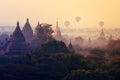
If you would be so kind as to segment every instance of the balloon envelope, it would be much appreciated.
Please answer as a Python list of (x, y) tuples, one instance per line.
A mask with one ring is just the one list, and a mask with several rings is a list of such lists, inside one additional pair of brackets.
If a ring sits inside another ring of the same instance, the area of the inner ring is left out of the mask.
[(70, 24), (70, 22), (69, 21), (65, 21), (64, 24), (67, 28)]
[(104, 22), (102, 21), (100, 21), (99, 24), (102, 28), (104, 26)]
[(80, 21), (80, 17), (78, 16), (74, 19), (78, 22)]

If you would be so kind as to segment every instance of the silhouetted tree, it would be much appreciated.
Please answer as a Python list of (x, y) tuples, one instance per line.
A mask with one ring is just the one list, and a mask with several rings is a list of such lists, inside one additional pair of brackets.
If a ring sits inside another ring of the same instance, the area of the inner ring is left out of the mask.
[(108, 55), (112, 56), (110, 57), (116, 56), (120, 56), (120, 40), (114, 40), (110, 41), (107, 47), (107, 51)]
[(55, 41), (51, 41), (47, 43), (42, 45), (40, 51), (42, 53), (59, 53), (63, 52), (64, 53), (68, 53), (69, 52), (64, 42), (53, 40)]
[(78, 70), (74, 70), (69, 74), (66, 76), (64, 80), (117, 80), (115, 79), (111, 79), (112, 76), (108, 74), (110, 73), (100, 69), (92, 70), (88, 70), (80, 69)]
[(49, 41), (53, 40), (52, 32), (53, 33), (54, 32), (51, 27), (53, 25), (49, 24), (45, 24), (47, 23), (43, 24), (40, 24), (39, 27), (36, 28), (36, 38), (41, 41), (41, 43), (49, 42)]

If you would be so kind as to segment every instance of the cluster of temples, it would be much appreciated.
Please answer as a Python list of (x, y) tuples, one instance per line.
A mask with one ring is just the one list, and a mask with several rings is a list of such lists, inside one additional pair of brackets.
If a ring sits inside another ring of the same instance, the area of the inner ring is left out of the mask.
[[(44, 30), (42, 26), (51, 26), (51, 24), (40, 24), (39, 21), (35, 29), (35, 33), (33, 36), (33, 30), (29, 22), (29, 19), (27, 19), (25, 24), (23, 28), (21, 29), (19, 28), (21, 28), (19, 23), (18, 21), (15, 29), (11, 35), (2, 42), (0, 42), (0, 55), (20, 55), (25, 53), (29, 53), (33, 51), (36, 47), (40, 47), (40, 44), (47, 43), (49, 39), (50, 40), (54, 39), (52, 37), (53, 36), (48, 35), (43, 32)], [(84, 43), (85, 43), (83, 38), (79, 36), (80, 37), (76, 37), (74, 41), (69, 40), (64, 38), (61, 32), (60, 28), (58, 24), (58, 20), (56, 23), (56, 35), (54, 37), (55, 40), (60, 41), (66, 42), (65, 43), (67, 46), (68, 44), (68, 49), (72, 52), (76, 51), (73, 49), (75, 49), (79, 50), (79, 47), (83, 47)], [(107, 41), (108, 41), (105, 36), (105, 34), (103, 28), (102, 28), (100, 32), (100, 34), (98, 38), (93, 42), (91, 38), (88, 39), (87, 47), (93, 47), (91, 46), (95, 44), (95, 47), (99, 45), (101, 47), (103, 47), (106, 42)], [(111, 35), (109, 39), (112, 40), (112, 36)], [(42, 34), (37, 34), (40, 33)], [(6, 36), (8, 35), (3, 35)], [(40, 36), (35, 36), (38, 35)], [(38, 30), (40, 31), (37, 31)]]
[[(43, 23), (40, 24), (39, 21), (35, 29), (35, 34), (33, 34), (33, 30), (29, 22), (29, 19), (27, 19), (25, 24), (23, 28), (21, 30), (21, 27), (18, 21), (15, 29), (12, 34), (10, 34), (9, 38), (7, 35), (6, 39), (1, 42), (0, 43), (0, 55), (16, 56), (17, 56), (27, 53), (31, 53), (32, 51), (36, 51), (37, 48), (40, 48), (41, 45), (46, 43), (51, 40), (54, 39), (53, 37), (49, 35), (44, 33), (44, 29), (43, 26), (47, 28), (48, 27), (52, 26), (51, 24)], [(61, 40), (59, 41), (63, 40), (63, 38), (61, 34), (60, 28), (58, 26), (58, 21), (56, 24), (57, 32), (56, 36), (56, 40)], [(46, 31), (49, 33), (51, 31)], [(51, 30), (52, 32), (52, 29), (50, 29)]]
[(15, 29), (11, 35), (10, 36), (10, 37), (5, 40), (3, 44), (2, 42), (0, 45), (0, 54), (3, 55), (15, 55), (15, 56), (30, 52), (30, 48), (29, 50), (30, 46), (30, 44), (29, 44), (33, 37), (33, 31), (31, 26), (29, 22), (29, 19), (27, 19), (25, 24), (22, 30), (21, 31), (19, 23), (18, 21)]

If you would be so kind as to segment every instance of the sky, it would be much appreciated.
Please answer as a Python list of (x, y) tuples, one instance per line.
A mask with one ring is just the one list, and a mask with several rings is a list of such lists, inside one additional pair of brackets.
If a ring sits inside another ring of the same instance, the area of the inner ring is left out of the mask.
[[(31, 22), (32, 27), (36, 27), (38, 21), (38, 19), (40, 23), (44, 23), (46, 22), (54, 25), (53, 26), (54, 28), (57, 19), (59, 22), (59, 26), (63, 28), (67, 28), (64, 26), (64, 22), (66, 21), (70, 21), (70, 28), (87, 28), (85, 27), (92, 28), (99, 27), (98, 23), (101, 21), (104, 21), (105, 25), (103, 26), (106, 28), (118, 28), (120, 25), (120, 0), (0, 0), (0, 25), (2, 26), (4, 25), (15, 26), (17, 21), (19, 21), (21, 26), (22, 27), (23, 27), (25, 22), (26, 22), (26, 18), (29, 18), (30, 24)], [(79, 22), (76, 22), (75, 19), (76, 16), (80, 16), (80, 18), (81, 18)]]

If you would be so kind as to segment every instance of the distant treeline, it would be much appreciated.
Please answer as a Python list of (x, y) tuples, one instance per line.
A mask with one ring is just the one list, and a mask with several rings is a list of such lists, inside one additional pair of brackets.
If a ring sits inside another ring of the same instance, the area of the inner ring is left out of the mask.
[[(22, 56), (16, 57), (1, 56), (0, 59), (0, 80), (120, 80), (120, 40), (116, 40), (118, 41), (111, 41), (106, 49), (92, 49), (87, 52), (89, 52), (95, 56), (82, 57), (84, 56), (69, 52), (65, 47), (66, 46), (60, 46), (61, 44), (63, 45), (65, 44), (61, 43), (55, 41), (45, 44), (43, 48), (42, 47), (39, 51), (30, 54), (28, 53)], [(47, 52), (48, 48), (52, 48), (53, 49), (51, 52)], [(58, 47), (59, 48), (61, 47), (63, 51), (60, 51), (60, 48), (57, 52)], [(57, 44), (57, 46), (54, 45)], [(57, 51), (54, 51), (55, 50)], [(81, 52), (82, 54), (82, 51)]]

